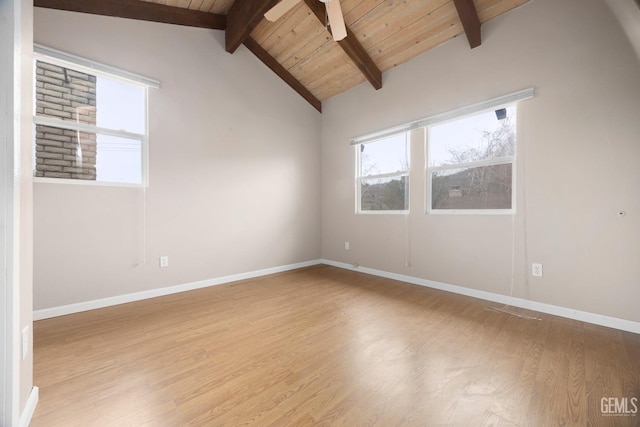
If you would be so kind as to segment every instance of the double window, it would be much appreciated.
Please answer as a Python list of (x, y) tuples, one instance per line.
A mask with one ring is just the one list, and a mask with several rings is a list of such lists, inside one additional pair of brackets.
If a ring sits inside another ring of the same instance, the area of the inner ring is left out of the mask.
[(422, 128), (428, 130), (424, 153), (425, 157), (425, 198), (426, 212), (430, 214), (445, 213), (514, 213), (514, 176), (516, 153), (516, 102), (533, 97), (533, 88), (457, 110), (402, 125), (373, 134), (355, 138), (352, 142), (357, 152), (357, 213), (381, 212), (386, 213), (409, 211), (409, 197), (410, 164), (409, 159), (411, 130)]
[(147, 105), (148, 87), (159, 87), (155, 81), (104, 65), (40, 46), (35, 46), (35, 83), (34, 122), (35, 128), (34, 177), (61, 182), (99, 182), (120, 185), (145, 185), (147, 181)]

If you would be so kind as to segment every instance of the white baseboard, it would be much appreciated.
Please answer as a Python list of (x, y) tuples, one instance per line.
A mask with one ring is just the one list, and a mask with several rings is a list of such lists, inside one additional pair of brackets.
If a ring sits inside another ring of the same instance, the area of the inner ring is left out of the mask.
[(37, 404), (39, 400), (39, 387), (33, 386), (30, 393), (26, 403), (23, 411), (20, 417), (20, 421), (19, 423), (20, 427), (28, 427), (31, 421), (35, 411)]
[(206, 280), (145, 291), (105, 298), (78, 303), (34, 311), (33, 316), (34, 321), (76, 313), (121, 304), (162, 296), (228, 283), (292, 270), (315, 265), (321, 264), (322, 260), (312, 260), (303, 262), (237, 274)]
[(35, 311), (33, 315), (35, 321), (85, 311), (151, 298), (233, 282), (320, 264), (324, 264), (336, 267), (360, 272), (463, 295), (567, 318), (640, 334), (640, 322), (632, 321), (528, 300), (429, 280), (360, 266), (356, 267), (350, 264), (324, 259), (320, 259), (259, 270), (251, 272), (231, 275), (218, 278), (117, 296)]
[(391, 279), (459, 294), (499, 303), (563, 317), (612, 328), (640, 334), (640, 322), (633, 321), (597, 314), (538, 302), (489, 292), (432, 281), (424, 279), (360, 266), (356, 267), (350, 264), (323, 259), (322, 263), (327, 265), (360, 272)]

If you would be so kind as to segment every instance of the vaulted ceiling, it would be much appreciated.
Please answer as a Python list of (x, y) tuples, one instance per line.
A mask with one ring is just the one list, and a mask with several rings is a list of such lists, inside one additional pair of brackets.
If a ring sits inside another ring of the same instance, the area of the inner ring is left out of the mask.
[(471, 49), (481, 45), (481, 25), (493, 18), (525, 3), (530, 0), (331, 0), (340, 2), (347, 29), (347, 37), (339, 42), (334, 41), (326, 24), (324, 5), (318, 0), (302, 0), (275, 23), (264, 20), (264, 13), (276, 4), (279, 0), (34, 0), (35, 6), (117, 17), (207, 28), (225, 31), (227, 52), (232, 53), (243, 44), (320, 112), (321, 102), (367, 81), (374, 91), (384, 84), (383, 73), (396, 66), (408, 61), (426, 51), (458, 36), (465, 35)]

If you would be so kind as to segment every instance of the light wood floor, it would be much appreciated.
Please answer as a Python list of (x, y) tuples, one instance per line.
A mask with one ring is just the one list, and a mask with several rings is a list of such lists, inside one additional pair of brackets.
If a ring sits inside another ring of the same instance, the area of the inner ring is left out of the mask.
[(640, 426), (640, 415), (610, 418), (601, 414), (602, 397), (640, 397), (640, 336), (543, 314), (541, 322), (485, 310), (496, 304), (326, 266), (317, 267), (36, 322), (34, 326), (34, 384), (40, 387), (40, 400), (31, 426), (233, 426), (237, 425), (448, 426), (516, 425), (521, 426)]

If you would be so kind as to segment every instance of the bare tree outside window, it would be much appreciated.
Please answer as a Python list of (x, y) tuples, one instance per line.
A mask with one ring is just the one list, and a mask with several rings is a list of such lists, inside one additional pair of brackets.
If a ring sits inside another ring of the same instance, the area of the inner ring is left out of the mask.
[[(440, 133), (431, 132), (430, 151), (434, 158), (430, 160), (431, 195), (430, 210), (510, 210), (512, 206), (512, 191), (513, 164), (515, 153), (515, 106), (506, 109), (506, 118), (499, 119), (491, 112), (473, 117), (475, 129), (464, 129), (464, 123), (460, 124), (460, 135), (456, 135), (456, 122), (447, 124), (447, 128)], [(470, 118), (462, 118), (461, 123)]]

